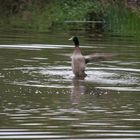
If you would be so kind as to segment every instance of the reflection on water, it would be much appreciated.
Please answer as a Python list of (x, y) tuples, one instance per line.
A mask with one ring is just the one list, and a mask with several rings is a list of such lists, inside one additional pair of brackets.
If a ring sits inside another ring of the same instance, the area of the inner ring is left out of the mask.
[[(93, 41), (89, 37), (87, 40), (81, 39), (83, 45), (82, 48), (83, 53), (88, 54), (96, 51), (103, 52), (101, 51), (108, 52), (118, 53), (119, 55), (111, 60), (98, 63), (90, 63), (87, 67), (86, 72), (88, 76), (83, 80), (76, 79), (72, 74), (69, 57), (73, 49), (73, 45), (61, 45), (62, 38), (60, 42), (55, 41), (55, 45), (43, 44), (29, 44), (25, 43), (20, 45), (0, 45), (0, 97), (1, 101), (0, 114), (0, 139), (77, 139), (111, 139), (115, 140), (119, 139), (128, 140), (140, 139), (140, 111), (139, 113), (140, 101), (140, 73), (139, 64), (140, 60), (139, 55), (139, 44), (134, 42), (119, 42), (118, 45), (116, 40), (111, 41), (107, 40)], [(56, 38), (53, 35), (51, 41)], [(63, 41), (67, 44), (69, 42)]]

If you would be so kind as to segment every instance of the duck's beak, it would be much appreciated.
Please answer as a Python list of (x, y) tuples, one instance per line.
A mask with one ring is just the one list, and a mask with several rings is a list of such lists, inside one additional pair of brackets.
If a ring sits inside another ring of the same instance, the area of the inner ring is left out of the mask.
[(73, 40), (73, 35), (72, 37), (67, 40)]

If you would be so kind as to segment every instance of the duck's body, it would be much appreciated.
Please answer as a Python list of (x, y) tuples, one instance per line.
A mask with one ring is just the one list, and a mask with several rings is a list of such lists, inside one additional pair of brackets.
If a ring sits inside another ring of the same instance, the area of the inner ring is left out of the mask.
[(73, 53), (71, 57), (72, 61), (72, 70), (76, 77), (83, 78), (86, 76), (85, 71), (86, 64), (85, 59), (81, 52), (79, 45), (79, 41), (77, 37), (73, 37), (69, 40), (73, 40), (75, 47)]
[(109, 54), (101, 53), (102, 54), (95, 53), (85, 57), (82, 55), (79, 45), (79, 41), (77, 37), (73, 37), (70, 39), (68, 40), (73, 40), (75, 47), (73, 53), (71, 57), (72, 61), (72, 70), (75, 76), (79, 78), (84, 78), (86, 75), (85, 71), (86, 65), (89, 62), (93, 61), (108, 60), (112, 55), (113, 54)]
[(74, 73), (76, 77), (85, 77), (86, 76), (85, 71), (85, 69), (86, 65), (84, 56), (83, 56), (79, 47), (80, 46), (75, 46), (75, 48), (71, 57), (72, 61), (72, 67), (73, 73)]

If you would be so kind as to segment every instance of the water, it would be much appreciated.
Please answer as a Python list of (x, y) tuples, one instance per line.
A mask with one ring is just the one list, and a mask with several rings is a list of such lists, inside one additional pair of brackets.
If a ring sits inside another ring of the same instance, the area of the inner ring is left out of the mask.
[(70, 58), (69, 57), (73, 50), (73, 44), (67, 40), (71, 35), (67, 33), (36, 33), (36, 34), (19, 31), (6, 32), (1, 30), (0, 35), (0, 98), (1, 102), (0, 111), (0, 139), (4, 140), (7, 139), (25, 139), (32, 140), (36, 139), (40, 140), (47, 139), (86, 139), (135, 140), (140, 139), (140, 75), (140, 61), (139, 52), (140, 42), (132, 38), (113, 38), (109, 37), (105, 38), (97, 38), (85, 36), (80, 36), (81, 46), (82, 51), (84, 55), (96, 52), (110, 52), (119, 54), (109, 61), (105, 61), (98, 63), (89, 63), (86, 69), (87, 77), (83, 80), (79, 80), (75, 79), (71, 70)]

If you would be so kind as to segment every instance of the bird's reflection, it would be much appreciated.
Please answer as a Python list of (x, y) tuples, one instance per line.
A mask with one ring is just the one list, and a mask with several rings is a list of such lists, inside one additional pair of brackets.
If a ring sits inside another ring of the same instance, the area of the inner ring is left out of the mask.
[(76, 77), (74, 77), (72, 81), (71, 96), (71, 103), (77, 105), (75, 104), (79, 104), (81, 99), (81, 95), (82, 96), (86, 94), (84, 93), (94, 95), (97, 97), (98, 97), (102, 95), (106, 94), (110, 91), (106, 90), (105, 90), (98, 88), (94, 87), (93, 83), (91, 87), (89, 86), (87, 86), (85, 79), (80, 79)]
[(72, 104), (78, 104), (80, 101), (81, 94), (82, 96), (85, 92), (85, 90), (84, 81), (79, 79), (79, 78), (74, 77), (72, 81), (72, 87), (71, 91), (72, 89), (71, 94), (71, 100)]

